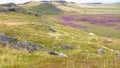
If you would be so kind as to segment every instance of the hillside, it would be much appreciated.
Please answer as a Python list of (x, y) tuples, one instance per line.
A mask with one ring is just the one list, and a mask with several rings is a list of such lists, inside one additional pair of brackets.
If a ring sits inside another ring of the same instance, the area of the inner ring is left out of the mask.
[[(18, 4), (15, 8), (21, 7), (21, 10), (17, 13), (16, 10), (5, 12), (4, 11), (0, 12), (0, 56), (0, 68), (119, 68), (120, 66), (120, 45), (120, 16), (119, 11), (120, 8), (116, 5), (112, 7), (103, 5), (98, 5), (94, 6), (90, 5), (73, 3), (67, 2), (46, 2), (48, 3), (40, 2), (29, 2), (22, 4)], [(10, 7), (3, 6), (0, 6), (1, 11), (2, 10)], [(101, 6), (106, 6), (104, 7)]]

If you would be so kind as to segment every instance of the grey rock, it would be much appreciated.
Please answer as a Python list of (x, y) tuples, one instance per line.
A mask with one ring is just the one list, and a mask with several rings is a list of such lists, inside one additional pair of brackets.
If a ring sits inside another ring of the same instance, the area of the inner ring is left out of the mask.
[(9, 37), (3, 34), (0, 34), (0, 40), (1, 42), (5, 42), (12, 43), (17, 42), (17, 39), (15, 38)]
[(22, 46), (30, 46), (30, 43), (25, 40), (22, 40), (21, 43)]
[(15, 12), (20, 12), (24, 9), (21, 7), (17, 7), (16, 9), (15, 7)]
[(62, 53), (61, 53), (58, 55), (59, 57), (68, 58), (68, 56), (66, 54)]
[(72, 49), (73, 49), (73, 46), (69, 45), (62, 45), (62, 47), (61, 48), (65, 50)]
[(66, 58), (68, 57), (66, 54), (62, 53), (52, 50), (53, 51), (49, 51), (48, 54), (53, 55), (55, 55), (59, 57)]
[(49, 27), (49, 30), (53, 32), (57, 32), (57, 30), (52, 27)]
[(10, 11), (7, 9), (0, 9), (0, 12), (5, 12), (6, 13)]
[(19, 44), (12, 44), (11, 47), (17, 49), (21, 48), (21, 45)]
[(52, 50), (48, 52), (48, 54), (53, 55), (59, 55), (60, 53), (56, 51)]
[(36, 16), (41, 17), (41, 14), (34, 11), (28, 10), (24, 13), (27, 14), (31, 14)]
[(41, 44), (37, 45), (41, 48), (45, 48), (45, 46)]
[(98, 52), (99, 54), (104, 55), (105, 53), (105, 51), (103, 49), (99, 49)]
[(0, 41), (0, 45), (1, 44), (4, 46), (8, 46), (9, 44), (9, 42), (4, 41)]
[(40, 17), (42, 15), (40, 13), (34, 12), (34, 15)]
[(28, 46), (28, 52), (33, 52), (34, 51), (34, 47), (30, 46)]

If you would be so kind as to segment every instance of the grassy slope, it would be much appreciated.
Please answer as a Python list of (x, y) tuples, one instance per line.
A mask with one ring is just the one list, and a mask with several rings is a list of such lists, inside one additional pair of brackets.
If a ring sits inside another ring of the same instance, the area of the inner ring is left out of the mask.
[[(67, 26), (63, 26), (61, 25), (61, 21), (57, 20), (55, 15), (44, 15), (40, 18), (38, 18), (32, 15), (26, 15), (12, 12), (8, 14), (0, 13), (0, 33), (4, 33), (12, 37), (16, 37), (20, 40), (26, 40), (33, 43), (38, 43), (43, 44), (47, 47), (46, 51), (42, 52), (37, 51), (32, 53), (27, 53), (13, 49), (6, 47), (0, 47), (0, 68), (42, 68), (81, 68), (89, 68), (87, 67), (94, 68), (119, 68), (120, 66), (120, 61), (118, 57), (116, 57), (116, 53), (120, 50), (119, 44), (120, 45), (119, 39), (115, 39), (97, 36), (89, 36), (88, 33), (87, 33), (82, 30), (75, 29)], [(55, 45), (59, 47), (60, 48), (55, 49), (61, 52), (63, 52), (69, 56), (69, 58), (60, 58), (56, 56), (52, 56), (48, 55), (47, 56), (47, 50), (48, 50), (53, 50), (52, 45)], [(62, 50), (60, 49), (61, 44), (69, 44), (74, 45), (75, 48), (72, 50)], [(97, 52), (97, 51), (100, 47), (101, 48), (105, 49), (106, 53), (105, 55), (99, 55)], [(53, 26), (58, 32), (56, 33), (52, 33), (47, 27), (49, 26)], [(57, 37), (56, 39), (49, 38), (49, 35)], [(64, 36), (64, 39), (57, 38), (60, 36)], [(43, 23), (43, 19), (44, 20), (48, 22), (47, 24)], [(79, 12), (79, 10), (77, 9), (78, 11), (76, 12)], [(68, 8), (67, 6), (66, 9)], [(68, 12), (69, 13), (72, 11)], [(103, 43), (106, 42), (108, 43)]]
[[(64, 26), (62, 26), (60, 22), (56, 19), (55, 20), (55, 16), (43, 16), (43, 17), (39, 19), (36, 17), (31, 15), (27, 15), (16, 13), (10, 13), (9, 15), (1, 13), (0, 12), (1, 19), (0, 26), (0, 32), (3, 32), (8, 35), (13, 37), (17, 37), (20, 40), (24, 40), (24, 39), (30, 42), (34, 43), (40, 43), (44, 44), (47, 48), (51, 50), (52, 49), (52, 45), (55, 45), (60, 47), (61, 44), (70, 44), (75, 46), (76, 47), (72, 50), (62, 50), (59, 48), (55, 49), (61, 52), (63, 52), (70, 56), (68, 57), (70, 58), (63, 59), (65, 58), (61, 58), (54, 56), (47, 55), (47, 51), (41, 52), (37, 52), (39, 51), (32, 53), (26, 53), (5, 47), (0, 47), (0, 56), (1, 54), (0, 63), (0, 67), (3, 68), (9, 68), (7, 67), (14, 68), (22, 68), (33, 68), (31, 67), (40, 68), (42, 67), (47, 68), (73, 68), (71, 67), (79, 68), (80, 66), (83, 68), (95, 66), (93, 67), (100, 67), (100, 68), (104, 66), (102, 63), (106, 62), (105, 65), (106, 68), (113, 67), (113, 68), (119, 66), (119, 58), (115, 57), (117, 50), (120, 50), (118, 45), (120, 45), (119, 41), (118, 39), (114, 39), (104, 38), (97, 36), (90, 36), (86, 33), (84, 31), (75, 29), (70, 27)], [(55, 26), (53, 27), (59, 31), (57, 33), (53, 33), (50, 31), (49, 31), (47, 27), (48, 25), (51, 26)], [(98, 54), (97, 51), (100, 48), (104, 48), (107, 53), (104, 55), (103, 56)], [(49, 38), (49, 35), (52, 35), (57, 37), (60, 36), (64, 36), (64, 39), (60, 39), (60, 38), (53, 39)], [(45, 20), (44, 19), (50, 23), (46, 24), (42, 22), (39, 22)], [(106, 41), (109, 42), (105, 44), (102, 42)], [(113, 66), (114, 62), (116, 62), (116, 65), (114, 65)], [(113, 64), (111, 65), (108, 64), (111, 63)], [(34, 41), (34, 40), (38, 40), (35, 42)], [(116, 48), (118, 49), (113, 49)], [(97, 64), (92, 64), (95, 63)], [(94, 63), (91, 63), (92, 62)], [(85, 64), (87, 65), (84, 65)]]

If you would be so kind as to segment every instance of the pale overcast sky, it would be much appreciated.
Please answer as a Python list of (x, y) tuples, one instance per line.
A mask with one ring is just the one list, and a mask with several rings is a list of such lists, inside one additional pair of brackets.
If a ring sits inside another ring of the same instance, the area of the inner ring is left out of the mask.
[[(80, 3), (93, 2), (100, 2), (107, 3), (120, 2), (120, 0), (65, 0), (68, 1)], [(22, 3), (30, 1), (42, 1), (40, 0), (0, 0), (0, 4), (5, 3), (11, 2), (18, 3)]]

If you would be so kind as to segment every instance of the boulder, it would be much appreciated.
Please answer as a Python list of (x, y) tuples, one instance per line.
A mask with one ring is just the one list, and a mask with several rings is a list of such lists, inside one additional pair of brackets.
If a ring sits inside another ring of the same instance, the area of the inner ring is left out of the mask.
[(99, 49), (98, 52), (99, 54), (104, 55), (105, 53), (105, 51), (103, 49)]
[(28, 10), (24, 13), (26, 14), (30, 14), (40, 17), (41, 15), (41, 14), (31, 10)]
[(34, 15), (40, 17), (42, 15), (40, 13), (34, 12)]
[(62, 45), (61, 48), (65, 50), (72, 49), (73, 49), (73, 46), (69, 45)]
[(21, 43), (22, 46), (25, 47), (30, 46), (30, 43), (25, 40), (22, 40)]
[(48, 54), (53, 55), (55, 55), (59, 57), (66, 58), (68, 57), (66, 54), (62, 53), (52, 50), (48, 52)]
[(9, 37), (3, 34), (0, 34), (0, 40), (1, 42), (5, 42), (12, 43), (17, 42), (17, 39), (15, 38)]
[(57, 30), (55, 28), (51, 27), (49, 27), (49, 30), (53, 32), (57, 32)]
[(34, 47), (32, 46), (28, 46), (27, 50), (29, 51), (27, 52), (31, 52), (35, 51)]
[(68, 56), (66, 54), (62, 53), (61, 53), (58, 55), (59, 57), (68, 58)]
[(59, 55), (60, 53), (56, 51), (52, 50), (48, 52), (48, 54), (53, 55)]
[(0, 9), (0, 12), (5, 12), (6, 13), (10, 11), (7, 9)]

